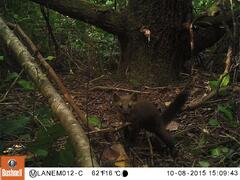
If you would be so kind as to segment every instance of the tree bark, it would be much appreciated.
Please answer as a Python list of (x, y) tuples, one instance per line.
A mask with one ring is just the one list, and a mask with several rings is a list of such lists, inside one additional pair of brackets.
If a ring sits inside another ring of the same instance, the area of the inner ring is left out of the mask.
[(89, 24), (91, 24), (113, 34), (117, 34), (121, 33), (125, 31), (125, 24), (126, 20), (123, 15), (116, 12), (111, 8), (97, 5), (89, 2), (85, 0), (30, 0), (32, 1), (45, 6), (48, 8), (55, 10), (64, 15), (66, 15), (75, 19), (78, 19)]
[[(205, 15), (197, 17), (193, 21), (193, 55), (195, 55), (207, 48), (213, 46), (216, 42), (222, 38), (225, 33), (233, 27), (233, 21), (232, 12), (226, 12), (215, 16), (211, 16)], [(240, 12), (235, 10), (234, 14), (235, 18), (239, 16)]]
[[(120, 43), (121, 55), (120, 72), (127, 72), (128, 78), (146, 82), (155, 82), (155, 84), (164, 84), (175, 80), (182, 69), (184, 61), (190, 58), (191, 51), (190, 44), (190, 32), (186, 24), (190, 24), (191, 19), (192, 7), (191, 0), (129, 0), (128, 7), (120, 13), (114, 11), (110, 8), (104, 7), (87, 2), (83, 0), (50, 0), (46, 1), (38, 0), (31, 0), (33, 1), (46, 6), (63, 14), (83, 21), (101, 28), (106, 31), (117, 35)], [(145, 25), (151, 32), (150, 42), (149, 43), (141, 30)]]
[(2, 40), (12, 52), (16, 59), (19, 63), (24, 69), (31, 78), (41, 92), (43, 96), (47, 98), (53, 112), (60, 121), (62, 125), (68, 134), (73, 143), (75, 149), (76, 155), (76, 159), (79, 166), (89, 167), (94, 166), (98, 166), (98, 164), (95, 159), (95, 158), (91, 156), (90, 149), (89, 141), (84, 131), (79, 124), (61, 97), (56, 91), (44, 74), (38, 66), (33, 60), (33, 58), (31, 55), (18, 39), (7, 26), (4, 22), (0, 16), (0, 40)]
[[(162, 1), (154, 0), (129, 0), (128, 13), (129, 24), (127, 33), (119, 37), (119, 41), (121, 46), (122, 62), (123, 69), (126, 65), (130, 68), (129, 79), (138, 78), (141, 80), (152, 81), (158, 84), (165, 84), (176, 80), (180, 71), (182, 70), (183, 64), (191, 55), (190, 38), (190, 33), (189, 28), (185, 25), (191, 23), (192, 9), (191, 0), (160, 0)], [(150, 43), (141, 31), (144, 26), (151, 31)]]

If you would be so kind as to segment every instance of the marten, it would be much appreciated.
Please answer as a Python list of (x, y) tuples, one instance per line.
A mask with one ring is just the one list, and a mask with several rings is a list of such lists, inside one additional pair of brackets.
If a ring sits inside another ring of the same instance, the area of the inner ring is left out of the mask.
[(188, 99), (189, 93), (185, 88), (181, 93), (178, 94), (173, 102), (169, 106), (166, 110), (162, 112), (152, 103), (148, 101), (140, 100), (139, 101), (136, 93), (120, 96), (116, 94), (113, 94), (113, 102), (117, 108), (124, 122), (128, 122), (130, 123), (129, 127), (125, 129), (124, 133), (126, 138), (130, 145), (134, 143), (137, 136), (140, 130), (143, 129), (153, 133), (165, 143), (170, 150), (172, 156), (175, 157), (177, 152), (176, 153), (174, 141), (172, 137), (166, 129), (166, 125), (180, 112), (183, 106)]

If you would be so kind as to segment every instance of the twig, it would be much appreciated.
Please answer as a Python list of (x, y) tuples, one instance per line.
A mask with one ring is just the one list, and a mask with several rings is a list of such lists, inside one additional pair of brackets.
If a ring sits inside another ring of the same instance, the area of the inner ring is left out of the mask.
[(227, 136), (221, 136), (223, 137), (227, 137), (231, 139), (233, 141), (234, 141), (239, 145), (240, 145), (240, 141), (238, 140), (236, 140), (238, 139), (234, 137), (227, 133), (224, 134)]
[(151, 166), (154, 167), (153, 155), (153, 151), (152, 142), (151, 144), (150, 136), (148, 132), (146, 132), (148, 144), (149, 144), (150, 155), (151, 159)]
[(204, 146), (199, 146), (194, 149), (210, 149), (218, 146), (223, 145), (232, 141), (234, 140), (228, 141), (230, 140), (224, 140), (226, 141), (222, 141), (215, 143), (208, 144)]
[(40, 9), (44, 19), (46, 23), (46, 24), (50, 37), (53, 42), (55, 47), (55, 52), (57, 56), (59, 53), (59, 46), (57, 41), (54, 35), (52, 27), (49, 20), (49, 11), (48, 6), (46, 10), (45, 7), (41, 5), (40, 4)]
[(32, 143), (36, 140), (16, 140), (8, 141), (10, 140), (5, 140), (4, 143), (8, 144), (9, 143), (13, 144), (22, 143)]
[(229, 45), (228, 50), (225, 62), (225, 67), (224, 74), (227, 73), (229, 73), (231, 67), (232, 61), (232, 56), (233, 54), (231, 45), (230, 47)]
[(106, 128), (93, 131), (90, 131), (89, 134), (92, 135), (90, 134), (103, 133), (115, 132), (119, 131), (124, 128), (130, 125), (132, 123), (127, 123), (129, 122), (125, 123), (122, 125), (118, 127), (114, 128)]
[(129, 150), (133, 155), (133, 157), (137, 159), (141, 164), (142, 162), (142, 165), (146, 164), (144, 162), (134, 150), (135, 149), (129, 148)]
[[(103, 75), (102, 75), (89, 81), (89, 85), (91, 85), (95, 82), (107, 76)], [(87, 85), (87, 84), (86, 82), (84, 85), (85, 89)], [(91, 90), (91, 89), (90, 88), (90, 90)]]
[(96, 101), (105, 94), (104, 93), (103, 91), (102, 93), (101, 93), (96, 97), (94, 99), (90, 101), (89, 101), (87, 105), (91, 105), (92, 104)]
[(24, 70), (23, 68), (18, 75), (11, 84), (8, 89), (4, 95), (0, 100), (0, 102), (3, 102), (6, 98), (8, 94), (12, 88), (16, 83), (17, 81), (20, 77)]
[(207, 104), (212, 104), (226, 101), (229, 101), (229, 99), (225, 98), (221, 99), (218, 99), (206, 102), (204, 103)]
[(114, 91), (121, 91), (135, 93), (149, 94), (151, 92), (144, 92), (136, 90), (133, 90), (121, 88), (113, 87), (100, 86), (96, 86), (90, 89), (91, 91), (98, 90)]
[(20, 103), (18, 102), (11, 102), (1, 103), (0, 101), (0, 105), (18, 105)]
[(180, 136), (185, 134), (191, 130), (195, 128), (196, 127), (189, 127), (181, 131), (175, 133), (174, 136), (175, 137)]
[[(204, 96), (198, 100), (193, 101), (183, 109), (185, 110), (189, 109), (192, 110), (196, 108), (199, 107), (205, 103), (207, 101), (216, 95), (218, 95), (220, 90), (223, 89), (219, 86), (221, 86), (223, 80), (233, 69), (233, 68), (231, 69), (232, 50), (232, 48), (233, 47), (229, 46), (228, 51), (226, 56), (225, 65), (225, 69), (223, 74), (218, 82), (216, 89), (216, 90), (211, 91), (207, 96)], [(227, 89), (229, 89), (228, 87)]]
[[(168, 89), (172, 87), (168, 86), (156, 87), (154, 87), (144, 86), (143, 88), (146, 89), (157, 90)], [(173, 86), (172, 88), (174, 88)]]
[(101, 79), (107, 76), (104, 75), (102, 75), (89, 81), (90, 84), (92, 84), (92, 83)]
[(207, 96), (203, 96), (203, 97), (197, 100), (195, 100), (191, 102), (189, 103), (191, 104), (186, 105), (183, 110), (192, 110), (197, 108), (204, 104), (206, 101), (210, 99), (216, 95), (216, 91), (214, 91), (210, 92)]

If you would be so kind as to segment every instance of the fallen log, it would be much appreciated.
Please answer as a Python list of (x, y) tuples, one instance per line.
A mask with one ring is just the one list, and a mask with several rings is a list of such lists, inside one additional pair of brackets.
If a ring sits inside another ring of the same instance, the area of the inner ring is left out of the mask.
[(60, 121), (60, 122), (68, 134), (73, 144), (75, 150), (76, 156), (76, 161), (79, 166), (89, 167), (94, 166), (98, 166), (98, 164), (91, 152), (89, 141), (83, 129), (75, 118), (73, 114), (69, 109), (65, 102), (64, 102), (62, 98), (57, 92), (45, 75), (38, 66), (31, 55), (25, 47), (8, 27), (0, 16), (0, 38), (7, 47), (13, 54), (18, 62), (29, 76), (44, 97), (48, 99), (48, 102), (53, 112)]
[(66, 101), (71, 105), (74, 110), (78, 115), (79, 119), (83, 122), (84, 125), (92, 131), (97, 130), (92, 125), (88, 123), (86, 117), (86, 113), (82, 110), (75, 104), (73, 99), (59, 77), (51, 66), (47, 63), (45, 59), (40, 52), (36, 46), (32, 41), (26, 34), (22, 29), (21, 27), (15, 24), (9, 23), (7, 23), (8, 26), (16, 32), (19, 37), (24, 41), (24, 43), (28, 48), (28, 49), (46, 70), (48, 74), (52, 81), (54, 81), (57, 85), (59, 89), (63, 95)]

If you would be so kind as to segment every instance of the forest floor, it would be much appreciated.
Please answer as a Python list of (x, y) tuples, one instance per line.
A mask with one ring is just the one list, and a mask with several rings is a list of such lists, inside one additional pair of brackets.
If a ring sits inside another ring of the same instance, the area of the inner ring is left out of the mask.
[[(161, 167), (181, 167), (204, 166), (240, 166), (240, 128), (233, 127), (225, 120), (226, 118), (219, 111), (219, 105), (226, 106), (235, 95), (230, 95), (213, 98), (206, 102), (200, 107), (193, 110), (188, 110), (184, 111), (175, 118), (173, 124), (168, 127), (175, 139), (178, 155), (174, 161), (164, 143), (158, 144), (153, 144), (148, 140), (152, 135), (143, 131), (138, 136), (135, 145), (128, 149), (123, 149), (125, 142), (123, 137), (121, 128), (123, 125), (112, 102), (112, 96), (114, 92), (121, 94), (127, 93), (127, 91), (137, 90), (140, 98), (148, 100), (154, 103), (164, 109), (165, 105), (169, 104), (192, 78), (188, 75), (182, 75), (182, 83), (164, 87), (139, 87), (126, 83), (115, 82), (110, 76), (102, 76), (98, 78), (89, 79), (81, 74), (67, 75), (61, 74), (62, 79), (69, 92), (77, 105), (87, 113), (89, 117), (94, 117), (101, 122), (99, 129), (96, 131), (89, 130), (89, 136), (92, 147), (101, 166), (123, 166), (126, 163), (131, 166), (146, 167), (154, 166)], [(195, 76), (195, 82), (188, 100), (186, 104), (201, 98), (210, 92), (208, 84), (210, 80), (217, 79), (206, 73), (197, 72)], [(25, 97), (30, 95), (29, 92), (21, 92), (13, 90), (9, 95), (10, 99), (22, 106), (27, 102)], [(12, 104), (10, 105), (5, 105), (5, 110), (0, 109), (0, 114), (23, 111), (23, 108), (19, 109), (19, 105)], [(36, 99), (42, 103), (46, 103), (45, 99), (41, 97)], [(220, 122), (219, 126), (213, 123), (216, 118)], [(103, 87), (113, 87), (112, 90), (101, 89)], [(120, 163), (117, 165), (116, 160), (117, 156)], [(122, 88), (125, 90), (120, 90), (116, 88)]]
[[(213, 98), (206, 102), (200, 107), (193, 110), (188, 110), (183, 112), (174, 119), (175, 123), (168, 127), (175, 139), (178, 152), (178, 156), (174, 161), (164, 143), (158, 144), (156, 149), (156, 144), (152, 144), (149, 140), (149, 135), (142, 131), (136, 141), (136, 144), (126, 151), (131, 166), (193, 166), (200, 166), (206, 162), (211, 166), (240, 166), (240, 145), (238, 139), (240, 139), (240, 129), (235, 127), (231, 127), (226, 123), (222, 114), (217, 112), (219, 104), (226, 105), (235, 95), (228, 96)], [(86, 81), (80, 78), (76, 78), (74, 82), (71, 76), (65, 76), (64, 81), (69, 89), (71, 89), (71, 94), (78, 105), (82, 104), (85, 111), (91, 116), (97, 116), (100, 120), (105, 129), (120, 128), (122, 124), (117, 112), (113, 105), (112, 98), (113, 93), (121, 94), (132, 93), (127, 91), (135, 90), (140, 91), (139, 98), (153, 102), (160, 108), (165, 109), (166, 105), (173, 101), (176, 96), (193, 77), (186, 74), (182, 76), (183, 81), (179, 84), (163, 87), (137, 87), (128, 83), (120, 83), (113, 81), (109, 76), (102, 76), (91, 80), (87, 87)], [(100, 130), (91, 133), (91, 137), (92, 146), (102, 166), (111, 166), (115, 163), (114, 157), (116, 153), (121, 154), (121, 148), (117, 145), (126, 143), (120, 130), (118, 131), (110, 131)], [(194, 76), (194, 86), (191, 90), (191, 94), (188, 100), (187, 104), (202, 97), (207, 95), (210, 91), (208, 83), (210, 80), (217, 79), (209, 74), (196, 72)], [(210, 126), (209, 120), (218, 119), (221, 125), (217, 126)], [(103, 87), (113, 87), (113, 90), (107, 90)], [(225, 147), (226, 153), (222, 152)], [(117, 89), (122, 88), (122, 90)]]

